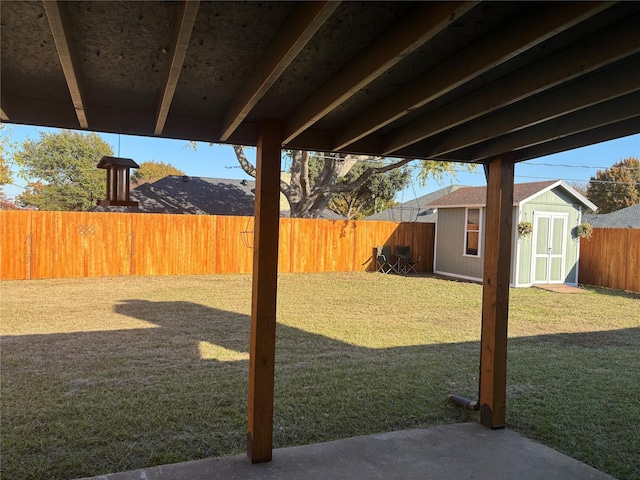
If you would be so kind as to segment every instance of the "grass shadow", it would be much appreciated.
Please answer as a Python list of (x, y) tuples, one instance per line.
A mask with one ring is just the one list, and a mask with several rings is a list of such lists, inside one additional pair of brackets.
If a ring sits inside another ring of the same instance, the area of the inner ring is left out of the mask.
[[(149, 328), (112, 331), (6, 337), (2, 341), (3, 432), (2, 440), (3, 470), (10, 478), (65, 478), (105, 473), (245, 451), (246, 426), (249, 316), (186, 301), (150, 301), (142, 298), (119, 301), (114, 308), (118, 314), (147, 322)], [(476, 341), (379, 348), (366, 348), (279, 323), (277, 329), (274, 441), (276, 447), (313, 443), (372, 433), (467, 421), (476, 417), (447, 403), (446, 394), (455, 393), (472, 398), (476, 397), (479, 345)], [(560, 449), (570, 437), (588, 463), (627, 479), (638, 473), (639, 442), (635, 425), (640, 424), (640, 413), (633, 409), (633, 398), (624, 398), (618, 391), (637, 391), (640, 327), (613, 331), (519, 337), (509, 340), (508, 426)], [(596, 432), (622, 440), (611, 445), (619, 462), (603, 460), (601, 438), (586, 433)], [(625, 417), (628, 423), (613, 421)]]

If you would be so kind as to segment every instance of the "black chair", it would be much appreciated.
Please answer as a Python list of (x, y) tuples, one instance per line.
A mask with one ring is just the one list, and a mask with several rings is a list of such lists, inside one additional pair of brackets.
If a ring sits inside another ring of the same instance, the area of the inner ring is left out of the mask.
[(411, 259), (410, 246), (397, 246), (395, 251), (395, 255), (397, 259), (396, 270), (399, 274), (417, 273), (415, 268), (417, 264), (422, 260), (422, 255), (416, 260)]
[(377, 271), (387, 274), (391, 272), (396, 272), (396, 263), (393, 263), (391, 257), (391, 248), (388, 244), (384, 246), (376, 246), (376, 259)]

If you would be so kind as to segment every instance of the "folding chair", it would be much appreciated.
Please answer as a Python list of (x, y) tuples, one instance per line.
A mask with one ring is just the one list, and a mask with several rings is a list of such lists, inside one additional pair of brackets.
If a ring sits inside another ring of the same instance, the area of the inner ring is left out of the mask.
[(421, 261), (422, 255), (416, 260), (412, 260), (410, 253), (410, 246), (397, 246), (395, 254), (397, 259), (397, 272), (403, 274), (407, 274), (412, 272), (417, 273), (415, 268), (417, 264)]
[(384, 246), (376, 246), (376, 259), (377, 271), (387, 274), (391, 272), (396, 272), (396, 264), (392, 263), (391, 258), (391, 248), (388, 244)]

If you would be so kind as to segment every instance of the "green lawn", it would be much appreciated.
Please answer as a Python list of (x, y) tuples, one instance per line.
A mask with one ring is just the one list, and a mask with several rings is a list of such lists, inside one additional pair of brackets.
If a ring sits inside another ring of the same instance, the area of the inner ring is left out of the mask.
[[(74, 478), (239, 452), (245, 450), (249, 324), (251, 277), (247, 275), (144, 277), (3, 282), (0, 286), (2, 479)], [(481, 286), (426, 277), (405, 277), (368, 273), (348, 274), (282, 274), (279, 285), (274, 441), (277, 448), (379, 432), (477, 420), (477, 415), (456, 408), (445, 400), (451, 392), (475, 399), (477, 393), (481, 296)], [(640, 295), (592, 288), (580, 295), (563, 295), (532, 288), (511, 291), (507, 421), (508, 427), (621, 479), (640, 479)]]

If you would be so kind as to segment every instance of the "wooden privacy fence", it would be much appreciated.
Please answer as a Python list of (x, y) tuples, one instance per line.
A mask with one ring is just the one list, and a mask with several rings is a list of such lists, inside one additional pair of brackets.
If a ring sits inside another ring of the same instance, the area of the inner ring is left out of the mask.
[[(0, 280), (145, 275), (172, 275), (246, 273), (252, 272), (253, 217), (81, 212), (0, 211)], [(433, 272), (434, 224), (361, 221), (340, 221), (282, 218), (280, 222), (279, 272), (295, 272), (362, 271), (375, 269), (373, 250), (376, 245), (409, 245), (414, 256), (424, 257), (417, 267), (418, 271)]]
[(617, 289), (640, 292), (640, 229), (617, 229), (602, 228), (594, 229), (591, 238), (580, 240), (579, 282), (584, 284), (602, 286)]

